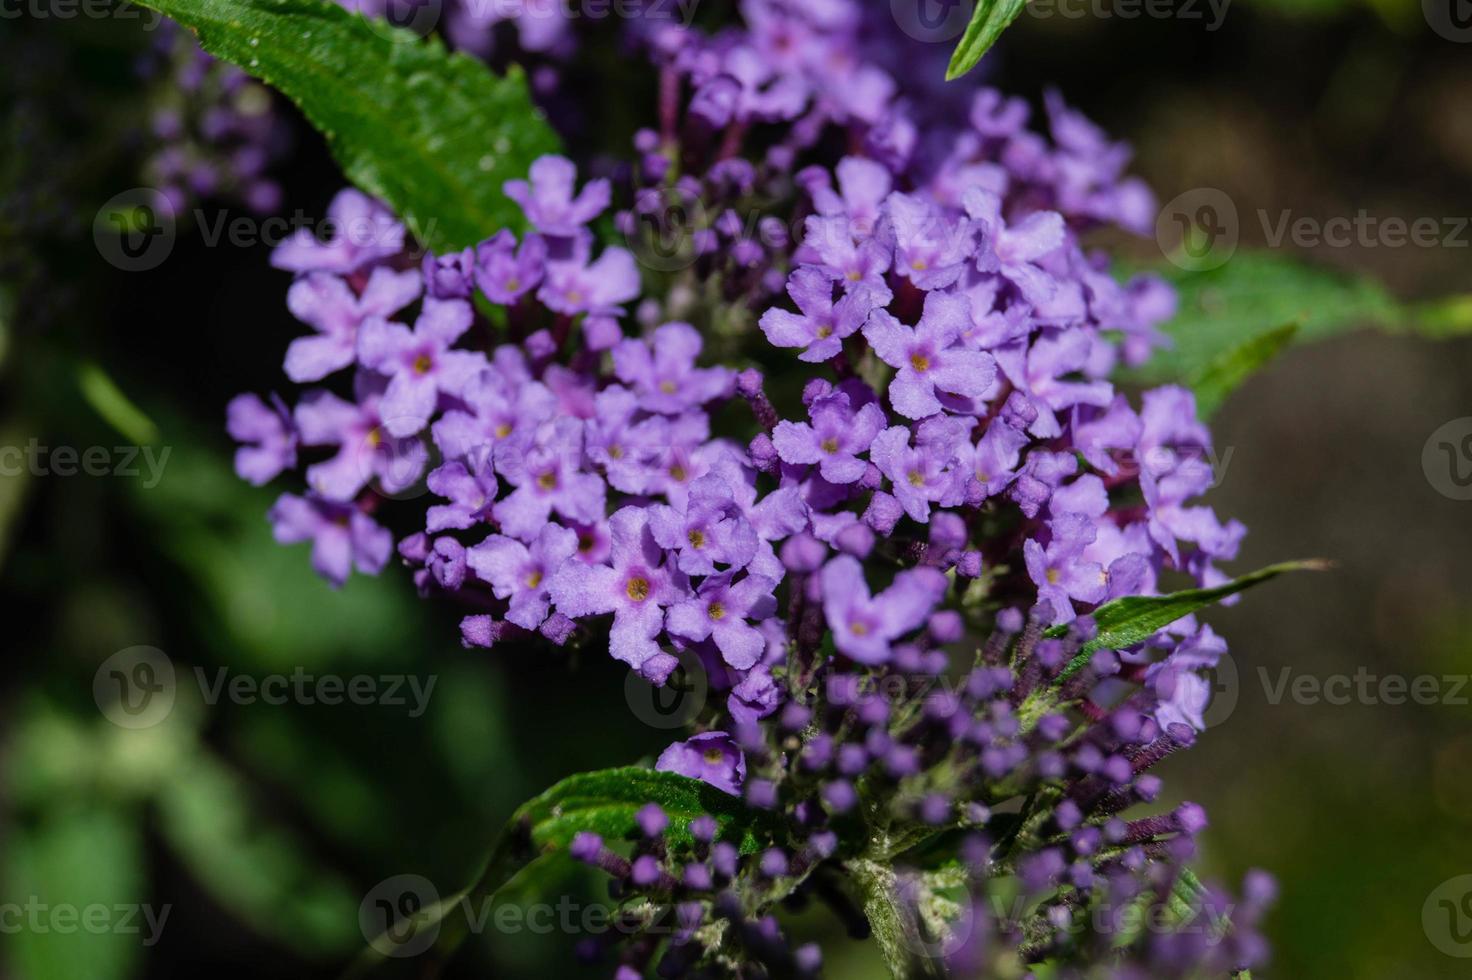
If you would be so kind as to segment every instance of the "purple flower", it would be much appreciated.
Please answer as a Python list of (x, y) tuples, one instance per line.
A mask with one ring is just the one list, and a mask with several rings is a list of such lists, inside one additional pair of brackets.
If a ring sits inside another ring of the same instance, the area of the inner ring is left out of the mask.
[(683, 506), (656, 505), (649, 508), (649, 527), (654, 539), (661, 547), (676, 552), (679, 569), (689, 575), (708, 575), (714, 573), (718, 563), (735, 571), (748, 565), (755, 556), (758, 544), (757, 533), (736, 505), (732, 491), (725, 481), (717, 476), (708, 474), (692, 482)]
[(695, 363), (702, 349), (702, 341), (698, 332), (688, 323), (666, 323), (656, 329), (649, 340), (626, 339), (613, 348), (614, 371), (617, 377), (634, 390), (645, 410), (673, 416), (730, 394), (734, 391), (735, 374), (727, 368), (696, 368)]
[(1037, 264), (1039, 260), (1061, 248), (1067, 239), (1063, 216), (1055, 212), (1034, 211), (1010, 228), (1002, 216), (1002, 198), (997, 194), (977, 187), (966, 192), (963, 200), (967, 213), (986, 230), (985, 246), (976, 264), (984, 272), (995, 272), (1014, 284), (1027, 302), (1036, 305), (1051, 299), (1057, 288), (1054, 278)]
[(716, 731), (697, 735), (686, 741), (672, 744), (660, 756), (655, 767), (658, 771), (668, 771), (704, 782), (731, 795), (739, 795), (746, 769), (744, 756), (732, 738), (723, 732)]
[(514, 539), (496, 534), (468, 550), (467, 559), (469, 566), (481, 579), (490, 582), (497, 598), (511, 600), (506, 616), (507, 621), (530, 630), (542, 625), (549, 611), (549, 584), (556, 572), (573, 557), (577, 550), (577, 534), (556, 524), (546, 524), (529, 547)]
[(664, 608), (688, 595), (688, 585), (683, 575), (664, 566), (664, 554), (649, 532), (647, 510), (627, 506), (610, 517), (611, 546), (610, 565), (591, 565), (580, 562), (568, 562), (554, 575), (549, 585), (550, 594), (560, 613), (575, 619), (612, 612), (615, 618), (610, 635), (610, 655), (637, 669), (662, 652), (656, 640), (664, 625)]
[(313, 495), (304, 497), (283, 493), (268, 513), (276, 542), (284, 544), (312, 541), (312, 567), (334, 587), (341, 587), (355, 565), (363, 574), (376, 575), (385, 566), (393, 548), (393, 536), (356, 507), (332, 502)]
[(287, 304), (294, 316), (319, 330), (317, 335), (295, 339), (288, 348), (284, 366), (288, 378), (298, 383), (315, 381), (352, 364), (356, 353), (360, 326), (370, 318), (385, 319), (417, 300), (421, 290), (421, 278), (416, 270), (397, 272), (381, 267), (373, 271), (361, 296), (356, 296), (345, 280), (326, 273), (314, 273), (297, 280), (288, 291)]
[(364, 323), (359, 334), (358, 355), (363, 364), (389, 377), (390, 381), (379, 407), (386, 430), (394, 436), (411, 436), (426, 427), (436, 408), (439, 393), (460, 394), (472, 378), (486, 366), (484, 355), (477, 352), (453, 350), (449, 347), (468, 329), (473, 319), (470, 305), (462, 301), (431, 300), (427, 300), (413, 330), (399, 323), (374, 318)]
[(577, 173), (575, 165), (564, 157), (549, 155), (538, 158), (530, 167), (530, 183), (524, 180), (510, 180), (504, 184), (504, 194), (520, 206), (533, 226), (546, 235), (561, 237), (572, 237), (607, 208), (611, 199), (610, 181), (603, 179), (590, 181), (574, 196)]
[(318, 239), (310, 229), (302, 228), (275, 249), (270, 263), (277, 268), (299, 273), (322, 271), (345, 275), (357, 272), (367, 266), (399, 254), (405, 246), (405, 229), (385, 206), (352, 189), (345, 189), (336, 196), (328, 207), (326, 224), (330, 233), (325, 241)]
[(883, 276), (891, 266), (892, 249), (872, 237), (857, 235), (848, 218), (811, 216), (806, 220), (803, 246), (795, 258), (834, 280), (841, 282), (849, 290), (864, 286), (883, 296), (890, 295)]
[(524, 294), (540, 285), (546, 272), (547, 248), (545, 240), (538, 235), (528, 235), (518, 249), (514, 235), (510, 231), (504, 230), (477, 246), (474, 275), (476, 284), (484, 295), (494, 303), (513, 306)]
[(639, 399), (630, 391), (618, 384), (605, 389), (596, 396), (594, 417), (588, 420), (586, 431), (587, 452), (590, 459), (602, 468), (609, 485), (629, 494), (644, 494), (652, 486), (652, 463), (670, 443), (670, 422), (660, 415), (636, 419), (640, 414)]
[(536, 536), (553, 511), (572, 522), (591, 523), (600, 519), (605, 511), (605, 485), (598, 475), (581, 471), (583, 423), (575, 418), (560, 417), (538, 427), (531, 444), (524, 449), (515, 445), (502, 445), (495, 454), (496, 469), (517, 489), (495, 505), (492, 513), (506, 534), (527, 542)]
[(951, 505), (962, 501), (965, 473), (956, 467), (970, 425), (956, 418), (938, 417), (921, 424), (917, 430), (915, 447), (910, 446), (911, 430), (902, 426), (888, 428), (875, 437), (870, 448), (870, 458), (891, 483), (894, 496), (912, 519), (922, 523), (928, 522), (931, 504)]
[(965, 261), (971, 257), (975, 246), (973, 229), (966, 219), (952, 219), (921, 196), (896, 192), (890, 195), (884, 206), (877, 236), (895, 249), (894, 269), (922, 290), (939, 290), (954, 284), (962, 273)]
[(385, 384), (376, 374), (360, 372), (355, 384), (357, 403), (348, 402), (327, 391), (310, 391), (297, 406), (294, 418), (304, 444), (314, 446), (340, 446), (338, 454), (307, 469), (307, 482), (318, 494), (333, 500), (350, 501), (375, 476), (383, 493), (394, 496), (414, 485), (422, 474), (428, 459), (428, 452), (421, 440), (412, 437), (396, 438), (386, 434), (379, 413), (379, 405)]
[(847, 394), (841, 392), (816, 400), (808, 407), (812, 425), (782, 420), (772, 434), (772, 440), (782, 461), (792, 465), (817, 464), (823, 479), (835, 484), (852, 484), (863, 476), (867, 467), (857, 456), (866, 452), (885, 422), (884, 413), (877, 403), (866, 403), (856, 413), (852, 410)]
[(493, 449), (503, 442), (526, 444), (541, 423), (553, 419), (557, 413), (557, 399), (545, 385), (532, 379), (520, 349), (509, 347), (497, 348), (491, 368), (476, 374), (457, 395), (468, 411), (460, 408), (450, 408), (433, 424), (432, 431), (435, 443), (447, 458), (467, 460), (472, 471), (490, 466)]
[(1024, 556), (1028, 574), (1039, 590), (1039, 600), (1048, 602), (1052, 608), (1055, 623), (1070, 622), (1074, 617), (1073, 600), (1089, 603), (1099, 603), (1107, 594), (1108, 580), (1102, 565), (1084, 559), (1082, 552), (1096, 539), (1097, 531), (1093, 520), (1083, 514), (1066, 513), (1049, 521), (1050, 541), (1045, 548), (1032, 538), (1024, 542)]
[(570, 259), (548, 263), (546, 277), (536, 296), (542, 303), (555, 312), (571, 316), (583, 313), (609, 315), (621, 312), (620, 305), (637, 297), (640, 291), (640, 276), (634, 256), (626, 249), (615, 247), (606, 248), (596, 261), (591, 261), (591, 246), (587, 240), (580, 239)]
[(872, 234), (879, 217), (881, 205), (892, 189), (892, 178), (889, 169), (875, 161), (857, 157), (846, 157), (835, 167), (840, 191), (835, 193), (827, 179), (826, 172), (820, 170), (821, 182), (809, 187), (817, 212), (823, 216), (846, 216), (854, 233), (863, 236)]
[(297, 435), (285, 405), (278, 396), (273, 395), (269, 406), (254, 394), (240, 394), (227, 404), (227, 430), (232, 439), (246, 444), (237, 449), (234, 462), (237, 475), (256, 486), (264, 485), (281, 472), (296, 465)]
[(746, 670), (756, 664), (766, 649), (766, 637), (747, 620), (762, 620), (776, 612), (775, 591), (778, 583), (768, 578), (749, 575), (733, 585), (731, 573), (709, 576), (697, 590), (695, 597), (672, 606), (667, 613), (666, 628), (669, 633), (692, 641), (712, 639), (728, 666), (738, 670)]
[(498, 491), (498, 484), (495, 476), (489, 468), (469, 471), (462, 462), (452, 461), (437, 468), (429, 474), (427, 484), (431, 492), (450, 501), (449, 505), (437, 505), (429, 507), (426, 514), (426, 530), (432, 533), (448, 529), (467, 529), (487, 519)]
[(970, 322), (969, 304), (964, 297), (934, 292), (927, 297), (921, 321), (913, 328), (906, 327), (884, 310), (876, 310), (864, 328), (864, 334), (879, 357), (886, 363), (898, 369), (888, 388), (890, 400), (896, 411), (910, 419), (922, 419), (942, 410), (936, 391), (978, 399), (990, 388), (995, 376), (995, 363), (990, 354), (952, 346)]
[(862, 664), (880, 664), (890, 659), (890, 643), (921, 626), (947, 591), (945, 575), (933, 568), (921, 567), (901, 572), (887, 590), (872, 598), (860, 561), (848, 555), (840, 555), (824, 566), (821, 575), (824, 613), (838, 650)]
[(800, 360), (814, 363), (828, 360), (841, 353), (843, 340), (861, 328), (874, 309), (889, 301), (888, 291), (881, 293), (872, 287), (860, 286), (834, 303), (832, 279), (813, 268), (805, 267), (795, 271), (788, 282), (787, 291), (802, 313), (796, 314), (775, 307), (762, 315), (759, 325), (769, 342), (778, 347), (800, 347), (805, 349), (798, 356)]

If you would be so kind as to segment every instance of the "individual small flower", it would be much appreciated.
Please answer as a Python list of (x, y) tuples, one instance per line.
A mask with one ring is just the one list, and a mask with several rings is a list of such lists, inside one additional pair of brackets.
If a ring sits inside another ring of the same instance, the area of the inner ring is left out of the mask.
[(626, 249), (615, 247), (605, 248), (596, 261), (591, 259), (591, 246), (587, 239), (579, 239), (570, 259), (548, 263), (546, 276), (536, 296), (544, 305), (555, 312), (569, 316), (585, 313), (596, 315), (621, 313), (621, 305), (637, 297), (640, 291), (639, 271), (633, 254)]
[(348, 402), (325, 390), (309, 391), (295, 410), (295, 422), (304, 444), (312, 446), (339, 446), (336, 456), (308, 467), (307, 484), (316, 492), (332, 500), (347, 501), (352, 499), (375, 477), (383, 494), (399, 494), (419, 481), (428, 459), (428, 451), (419, 439), (390, 437), (385, 431), (378, 410), (385, 385), (381, 377), (363, 370), (355, 380), (356, 402)]
[(737, 507), (732, 490), (724, 480), (714, 475), (706, 475), (694, 481), (682, 506), (657, 505), (650, 508), (649, 528), (659, 546), (676, 552), (678, 568), (689, 575), (708, 575), (715, 572), (718, 563), (734, 571), (743, 568), (755, 557), (758, 541), (756, 531)]
[(232, 439), (246, 444), (237, 449), (234, 462), (236, 474), (256, 486), (264, 485), (284, 470), (292, 468), (296, 465), (297, 434), (285, 405), (279, 397), (273, 394), (270, 406), (254, 394), (241, 394), (232, 399), (227, 406), (227, 430)]
[(376, 575), (383, 569), (393, 549), (393, 536), (355, 506), (328, 501), (315, 495), (304, 497), (283, 493), (268, 513), (276, 542), (284, 544), (312, 541), (312, 567), (334, 587), (341, 587), (354, 567), (367, 575)]
[(699, 334), (690, 324), (675, 322), (659, 326), (648, 340), (626, 339), (613, 348), (614, 373), (638, 395), (642, 407), (651, 412), (674, 415), (729, 395), (734, 391), (735, 373), (726, 368), (697, 368), (695, 364), (703, 345)]
[(1108, 579), (1103, 566), (1083, 559), (1082, 552), (1096, 539), (1097, 531), (1093, 520), (1083, 514), (1065, 513), (1049, 522), (1050, 540), (1046, 548), (1033, 539), (1024, 542), (1024, 557), (1029, 576), (1039, 590), (1039, 601), (1048, 603), (1052, 609), (1055, 623), (1070, 622), (1074, 617), (1073, 600), (1089, 603), (1099, 603), (1107, 593)]
[(526, 445), (539, 425), (554, 418), (558, 410), (557, 399), (545, 384), (534, 380), (519, 349), (506, 346), (496, 350), (490, 369), (476, 373), (458, 394), (457, 401), (465, 406), (448, 409), (431, 427), (435, 443), (446, 458), (467, 460), (472, 470), (489, 467), (495, 447), (503, 443)]
[(777, 308), (769, 309), (762, 317), (759, 325), (770, 343), (779, 347), (803, 348), (798, 360), (815, 363), (829, 360), (842, 352), (842, 340), (860, 330), (874, 309), (889, 301), (889, 294), (867, 286), (852, 290), (834, 303), (832, 279), (809, 266), (794, 271), (786, 289), (801, 312), (797, 314)]
[(498, 483), (492, 470), (487, 468), (471, 471), (460, 461), (452, 461), (437, 468), (429, 474), (427, 485), (431, 492), (448, 500), (449, 504), (429, 507), (426, 514), (426, 530), (432, 533), (450, 529), (464, 530), (486, 521), (489, 516), (498, 491)]
[(640, 417), (641, 411), (637, 395), (620, 385), (611, 385), (596, 395), (594, 416), (587, 421), (586, 446), (589, 459), (602, 468), (609, 484), (624, 493), (643, 494), (651, 487), (651, 464), (670, 443), (670, 423), (662, 416)]
[(574, 418), (561, 417), (540, 426), (528, 447), (508, 446), (495, 454), (496, 469), (517, 489), (494, 505), (493, 515), (508, 535), (526, 541), (532, 540), (553, 511), (570, 521), (584, 523), (596, 522), (604, 514), (606, 488), (600, 476), (582, 470), (583, 422)]
[(404, 248), (406, 235), (404, 226), (395, 219), (386, 206), (353, 189), (345, 189), (337, 194), (328, 207), (325, 225), (330, 232), (326, 240), (319, 240), (309, 228), (298, 228), (294, 235), (276, 248), (271, 257), (271, 264), (277, 268), (299, 273), (326, 272), (347, 275), (399, 254)]
[(885, 310), (876, 310), (864, 328), (864, 334), (881, 360), (898, 369), (888, 388), (891, 403), (900, 414), (912, 419), (921, 419), (943, 410), (937, 392), (978, 399), (992, 386), (996, 369), (991, 354), (952, 346), (970, 322), (969, 304), (964, 297), (934, 292), (927, 297), (920, 322), (913, 328), (906, 327)]
[(1063, 216), (1057, 212), (1035, 211), (1010, 227), (1002, 215), (1002, 200), (999, 194), (980, 188), (971, 188), (962, 199), (967, 213), (985, 228), (984, 246), (976, 264), (984, 272), (995, 272), (1013, 284), (1028, 303), (1039, 305), (1052, 298), (1058, 286), (1053, 276), (1039, 265), (1038, 261), (1061, 248), (1067, 239)]
[(889, 427), (875, 437), (870, 447), (870, 457), (882, 474), (889, 479), (894, 497), (907, 515), (921, 523), (928, 523), (931, 505), (960, 503), (964, 498), (966, 473), (958, 467), (970, 425), (958, 419), (943, 416), (930, 419), (917, 428), (915, 446), (910, 446), (911, 430), (902, 426)]
[(517, 303), (522, 296), (540, 285), (546, 273), (547, 249), (545, 240), (537, 235), (528, 235), (518, 249), (513, 232), (503, 230), (477, 247), (475, 253), (474, 279), (478, 288), (492, 302), (508, 306)]
[(421, 292), (421, 275), (415, 270), (400, 272), (381, 267), (373, 270), (361, 296), (356, 296), (345, 280), (327, 273), (312, 273), (296, 281), (288, 291), (287, 305), (295, 317), (317, 329), (318, 335), (298, 338), (288, 346), (284, 367), (287, 376), (296, 383), (316, 381), (353, 363), (357, 350), (358, 333), (362, 324), (370, 318), (383, 319), (391, 316), (415, 301)]
[(824, 613), (838, 650), (860, 663), (875, 664), (887, 662), (891, 654), (891, 643), (923, 624), (947, 590), (947, 579), (939, 570), (925, 567), (906, 570), (897, 575), (891, 587), (872, 597), (860, 562), (851, 556), (841, 554), (824, 566), (821, 575)]
[(840, 392), (815, 401), (808, 407), (812, 424), (787, 421), (779, 422), (771, 437), (782, 462), (794, 465), (817, 464), (823, 479), (834, 484), (853, 484), (864, 475), (868, 465), (856, 457), (866, 452), (884, 424), (884, 413), (877, 403), (870, 402), (853, 411), (847, 394)]
[(490, 583), (497, 598), (511, 600), (505, 619), (528, 630), (539, 627), (547, 617), (549, 609), (549, 585), (553, 576), (577, 551), (577, 534), (556, 524), (546, 524), (529, 547), (514, 539), (501, 535), (494, 535), (468, 550), (467, 563), (477, 576)]
[(440, 392), (460, 394), (473, 377), (487, 365), (483, 354), (449, 348), (472, 324), (472, 308), (463, 301), (427, 300), (413, 330), (399, 323), (376, 318), (365, 322), (359, 333), (358, 354), (361, 363), (391, 379), (379, 406), (385, 429), (393, 436), (410, 436), (425, 428), (436, 409)]
[(530, 169), (530, 182), (520, 179), (507, 181), (504, 186), (506, 196), (520, 205), (531, 224), (544, 234), (559, 237), (572, 237), (607, 208), (611, 199), (611, 188), (608, 179), (590, 180), (575, 197), (576, 165), (562, 156), (548, 155), (535, 160)]
[(763, 620), (776, 612), (775, 591), (778, 583), (766, 577), (749, 575), (733, 585), (731, 573), (706, 577), (693, 598), (672, 606), (665, 617), (668, 633), (693, 641), (712, 640), (729, 666), (737, 670), (746, 670), (755, 665), (766, 649), (766, 639), (748, 620)]
[(686, 596), (689, 588), (683, 575), (664, 566), (664, 554), (649, 532), (647, 511), (633, 506), (621, 509), (609, 519), (611, 538), (610, 565), (568, 562), (551, 578), (549, 593), (560, 612), (574, 619), (613, 612), (614, 618), (609, 647), (609, 654), (637, 669), (662, 652), (655, 640), (664, 627), (664, 608)]
[(865, 287), (883, 296), (889, 293), (883, 275), (890, 269), (893, 250), (871, 236), (859, 235), (846, 217), (825, 217), (813, 215), (808, 217), (805, 227), (803, 246), (795, 258), (833, 280), (840, 282), (847, 291)]
[(702, 781), (733, 796), (739, 795), (746, 771), (745, 757), (733, 739), (725, 733), (717, 731), (697, 735), (686, 741), (674, 743), (663, 752), (656, 763), (656, 770), (672, 772)]
[(918, 288), (929, 291), (944, 289), (957, 281), (974, 249), (974, 232), (967, 219), (953, 219), (921, 196), (896, 192), (886, 200), (878, 233), (879, 238), (895, 247), (894, 268), (897, 273), (906, 277)]
[(844, 215), (857, 235), (871, 235), (879, 218), (881, 205), (892, 189), (892, 177), (889, 169), (876, 161), (858, 157), (845, 157), (835, 168), (839, 189), (836, 194), (823, 171), (819, 171), (821, 182), (810, 186), (809, 190), (818, 213), (825, 216)]

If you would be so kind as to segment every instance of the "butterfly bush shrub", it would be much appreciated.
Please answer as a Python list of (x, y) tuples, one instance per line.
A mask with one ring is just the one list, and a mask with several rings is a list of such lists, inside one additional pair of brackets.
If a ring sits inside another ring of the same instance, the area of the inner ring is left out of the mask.
[(658, 759), (657, 770), (705, 785), (711, 813), (672, 813), (652, 800), (616, 831), (591, 825), (570, 840), (569, 854), (608, 875), (621, 927), (579, 946), (619, 976), (813, 976), (822, 951), (787, 941), (777, 911), (816, 899), (858, 936), (872, 936), (896, 975), (1184, 977), (1232, 975), (1266, 958), (1255, 927), (1274, 890), (1266, 874), (1249, 874), (1238, 899), (1202, 885), (1185, 869), (1207, 817), (1196, 803), (1163, 810), (1157, 764), (1196, 740), (1223, 640), (1188, 614), (1126, 644), (1098, 632), (1096, 614), (1133, 598), (1221, 585), (1246, 529), (1198, 502), (1212, 482), (1210, 437), (1187, 390), (1164, 386), (1131, 400), (1110, 379), (1158, 347), (1175, 298), (1156, 278), (1118, 279), (1082, 236), (1108, 224), (1139, 233), (1154, 221), (1150, 192), (1125, 174), (1129, 152), (1051, 95), (1043, 134), (1031, 128), (1028, 105), (990, 89), (934, 89), (920, 52), (859, 3), (747, 0), (743, 25), (713, 35), (636, 21), (628, 39), (657, 75), (657, 100), (626, 161), (585, 181), (569, 158), (545, 156), (504, 189), (527, 220), (459, 253), (419, 254), (387, 208), (349, 189), (335, 200), (333, 239), (301, 233), (276, 251), (274, 264), (295, 274), (286, 303), (308, 329), (284, 355), (297, 403), (242, 394), (228, 405), (240, 475), (258, 485), (300, 467), (305, 489), (282, 494), (268, 516), (281, 543), (310, 542), (312, 566), (332, 584), (385, 570), (396, 554), (421, 593), (460, 601), (467, 647), (600, 649), (656, 685), (680, 670), (702, 670), (719, 696)]

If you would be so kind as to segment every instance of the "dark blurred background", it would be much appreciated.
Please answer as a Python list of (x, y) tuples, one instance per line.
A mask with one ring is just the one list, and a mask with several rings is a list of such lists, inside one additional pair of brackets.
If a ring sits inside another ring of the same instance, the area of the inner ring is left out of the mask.
[[(568, 773), (648, 758), (672, 736), (630, 721), (623, 676), (607, 658), (461, 650), (454, 609), (420, 602), (401, 568), (333, 592), (309, 571), (305, 549), (275, 546), (263, 514), (275, 496), (234, 478), (222, 415), (232, 394), (281, 387), (280, 355), (299, 330), (283, 306), (288, 277), (269, 268), (267, 247), (211, 247), (187, 227), (159, 268), (126, 274), (104, 261), (91, 243), (94, 214), (115, 193), (138, 185), (140, 95), (131, 64), (148, 41), (135, 21), (25, 17), (0, 23), (0, 84), (7, 138), (0, 153), (0, 446), (167, 448), (162, 476), (0, 476), (0, 586), (8, 615), (0, 697), (0, 903), (170, 909), (158, 941), (116, 930), (13, 929), (0, 913), (0, 973), (15, 979), (335, 975), (363, 946), (358, 907), (382, 879), (421, 874), (446, 895), (462, 886), (514, 806)], [(1383, 980), (1468, 976), (1468, 947), (1422, 911), (1442, 883), (1472, 872), (1472, 737), (1465, 689), (1461, 704), (1272, 702), (1281, 676), (1472, 674), (1472, 504), (1443, 497), (1422, 472), (1422, 448), (1437, 427), (1472, 413), (1472, 339), (1435, 341), (1365, 331), (1290, 350), (1235, 393), (1214, 421), (1223, 480), (1211, 503), (1251, 528), (1237, 571), (1290, 557), (1330, 557), (1336, 571), (1277, 582), (1208, 617), (1232, 645), (1210, 731), (1165, 773), (1172, 794), (1208, 805), (1204, 875), (1235, 884), (1249, 866), (1275, 871), (1283, 893), (1269, 928), (1277, 953), (1269, 977)], [(1472, 204), (1472, 47), (1436, 33), (1416, 2), (1235, 0), (1220, 19), (1198, 0), (1199, 17), (1023, 16), (988, 61), (993, 82), (1038, 102), (1050, 85), (1137, 150), (1137, 168), (1164, 201), (1201, 186), (1226, 191), (1240, 210), (1243, 248), (1269, 246), (1258, 215), (1467, 218)], [(405, 707), (202, 703), (194, 668), (243, 675), (410, 675), (437, 683), (422, 716)], [(1283, 248), (1310, 262), (1374, 276), (1407, 302), (1472, 292), (1472, 230), (1454, 247)], [(143, 644), (166, 652), (181, 680), (174, 709), (160, 725), (130, 731), (105, 717), (93, 696), (94, 675), (110, 655)], [(521, 977), (571, 975), (566, 937), (490, 929), (448, 964), (390, 963), (386, 974)], [(341, 180), (317, 138), (294, 118), (294, 149), (281, 167), (286, 210), (320, 215)], [(831, 957), (832, 976), (877, 976), (878, 960), (854, 947)], [(1141, 263), (1162, 259), (1149, 240), (1117, 244)], [(564, 892), (596, 900), (585, 882), (569, 880)]]

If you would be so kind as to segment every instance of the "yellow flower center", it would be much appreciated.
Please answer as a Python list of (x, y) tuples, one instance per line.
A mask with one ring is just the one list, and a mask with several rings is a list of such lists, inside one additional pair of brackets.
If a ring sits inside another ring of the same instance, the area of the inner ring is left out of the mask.
[(910, 356), (910, 363), (915, 370), (922, 373), (928, 370), (930, 366), (929, 358), (923, 354), (919, 353), (915, 353)]
[(723, 605), (719, 602), (712, 602), (708, 608), (709, 617), (714, 620), (719, 620), (723, 619), (725, 612)]
[(645, 578), (637, 576), (629, 579), (626, 585), (626, 593), (631, 600), (641, 602), (648, 598), (651, 587), (649, 581)]
[(433, 362), (430, 356), (426, 354), (420, 354), (414, 361), (412, 367), (414, 372), (420, 375), (426, 374), (433, 368)]
[(822, 441), (820, 445), (823, 452), (830, 454), (837, 453), (839, 446), (836, 438), (830, 437)]

